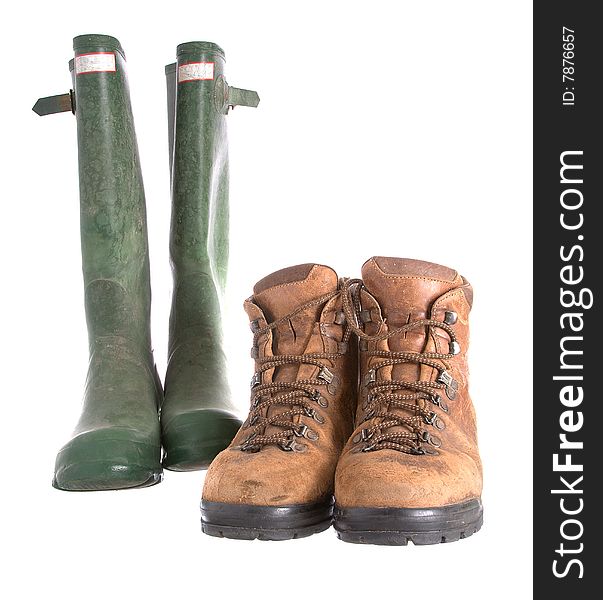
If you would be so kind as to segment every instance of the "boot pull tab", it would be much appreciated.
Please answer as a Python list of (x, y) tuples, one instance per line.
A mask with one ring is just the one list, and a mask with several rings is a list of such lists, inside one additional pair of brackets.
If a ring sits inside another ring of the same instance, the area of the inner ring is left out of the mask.
[(254, 91), (229, 86), (223, 75), (219, 75), (215, 83), (214, 93), (216, 109), (222, 114), (228, 114), (229, 109), (239, 106), (257, 107), (260, 101), (259, 95)]
[(227, 102), (229, 107), (233, 108), (236, 106), (244, 106), (256, 108), (259, 104), (260, 100), (258, 93), (254, 91), (228, 86)]
[(75, 115), (75, 96), (72, 89), (68, 93), (52, 96), (40, 98), (38, 99), (32, 109), (38, 116), (43, 116), (70, 111)]

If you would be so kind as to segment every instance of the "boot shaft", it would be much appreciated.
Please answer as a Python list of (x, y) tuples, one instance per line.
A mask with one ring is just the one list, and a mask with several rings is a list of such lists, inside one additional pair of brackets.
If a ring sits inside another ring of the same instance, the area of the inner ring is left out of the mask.
[(87, 320), (91, 347), (99, 336), (122, 336), (138, 342), (150, 350), (150, 281), (145, 198), (127, 78), (125, 55), (118, 40), (107, 35), (84, 35), (74, 38), (75, 59), (70, 62), (74, 91), (75, 112), (77, 124), (82, 262), (85, 288)]
[(208, 42), (188, 42), (178, 46), (175, 73), (176, 84), (172, 176), (172, 200), (173, 204), (170, 243), (170, 255), (176, 278), (203, 271), (213, 274), (218, 291), (224, 291), (228, 258), (228, 152), (226, 132), (226, 113), (219, 101), (219, 91), (224, 85), (224, 52), (218, 45)]

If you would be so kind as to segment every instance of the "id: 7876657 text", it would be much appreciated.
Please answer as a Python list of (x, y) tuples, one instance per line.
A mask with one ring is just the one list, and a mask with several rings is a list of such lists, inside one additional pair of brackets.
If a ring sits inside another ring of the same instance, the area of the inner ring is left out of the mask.
[(563, 106), (574, 106), (575, 102), (574, 82), (575, 66), (574, 60), (575, 52), (575, 31), (563, 25), (562, 30), (562, 83), (564, 84), (563, 97)]

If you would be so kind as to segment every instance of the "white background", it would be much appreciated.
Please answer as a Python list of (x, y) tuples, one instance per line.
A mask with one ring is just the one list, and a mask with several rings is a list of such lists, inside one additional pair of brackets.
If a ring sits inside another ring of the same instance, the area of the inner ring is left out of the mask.
[[(2, 23), (3, 86), (2, 93), (1, 312), (3, 473), (2, 482), (3, 598), (172, 598), (405, 597), (409, 594), (452, 599), (531, 598), (531, 3), (521, 0), (501, 2), (261, 2), (197, 2), (13, 2)], [(375, 254), (439, 261), (462, 272), (475, 288), (470, 361), (485, 475), (485, 525), (479, 534), (458, 543), (425, 547), (393, 548), (344, 544), (331, 530), (306, 539), (277, 543), (241, 542), (211, 538), (200, 533), (198, 505), (204, 474), (167, 473), (159, 486), (135, 491), (71, 494), (50, 488), (54, 457), (77, 421), (88, 359), (81, 276), (75, 121), (69, 113), (40, 119), (30, 109), (37, 97), (68, 91), (72, 36), (85, 33), (106, 33), (118, 36), (125, 50), (147, 197), (153, 289), (153, 340), (160, 373), (165, 371), (171, 277), (168, 261), (169, 197), (164, 65), (174, 60), (177, 43), (193, 40), (216, 41), (226, 50), (229, 83), (258, 90), (262, 102), (257, 110), (238, 108), (228, 117), (231, 164), (232, 247), (226, 328), (233, 386), (241, 412), (246, 411), (251, 364), (249, 327), (241, 306), (256, 280), (281, 267), (315, 260), (332, 266), (342, 275), (357, 276), (362, 262)]]

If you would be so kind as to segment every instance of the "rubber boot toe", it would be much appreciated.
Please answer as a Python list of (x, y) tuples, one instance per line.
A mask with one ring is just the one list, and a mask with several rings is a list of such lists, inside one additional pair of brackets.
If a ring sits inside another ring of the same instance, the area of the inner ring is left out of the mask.
[(57, 456), (53, 486), (58, 489), (69, 491), (92, 491), (124, 489), (150, 486), (160, 482), (162, 478), (162, 472), (157, 444), (150, 443), (149, 437), (133, 429), (125, 428), (106, 428), (83, 432), (76, 436), (60, 450)]
[(182, 412), (173, 416), (168, 422), (162, 421), (162, 438), (164, 449), (163, 465), (166, 469), (174, 471), (190, 471), (206, 469), (219, 452), (228, 446), (241, 425), (241, 421), (230, 412), (214, 409), (196, 409)]

